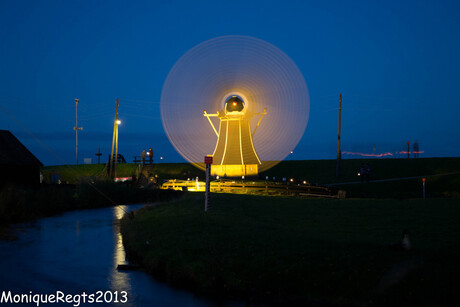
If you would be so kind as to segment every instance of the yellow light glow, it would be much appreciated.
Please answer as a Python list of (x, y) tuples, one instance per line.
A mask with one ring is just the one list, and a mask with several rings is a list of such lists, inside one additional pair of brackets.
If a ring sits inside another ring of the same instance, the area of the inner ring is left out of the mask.
[(116, 122), (117, 125), (120, 125), (121, 124), (121, 120), (117, 119)]

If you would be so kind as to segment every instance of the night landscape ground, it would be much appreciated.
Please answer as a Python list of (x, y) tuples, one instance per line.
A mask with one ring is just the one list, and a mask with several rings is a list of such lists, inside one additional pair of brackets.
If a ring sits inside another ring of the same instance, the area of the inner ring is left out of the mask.
[[(164, 201), (182, 196), (179, 200), (150, 208), (146, 208), (124, 217), (121, 221), (123, 240), (131, 261), (142, 265), (143, 269), (158, 279), (177, 287), (191, 290), (217, 300), (236, 299), (251, 303), (273, 304), (366, 305), (447, 305), (455, 301), (457, 277), (460, 271), (457, 260), (460, 255), (460, 227), (457, 221), (460, 210), (460, 158), (427, 158), (423, 159), (388, 159), (342, 160), (340, 177), (335, 177), (335, 160), (295, 161), (284, 161), (259, 177), (293, 178), (297, 181), (307, 180), (312, 184), (333, 186), (347, 191), (347, 199), (319, 199), (295, 197), (212, 193), (210, 203), (210, 212), (204, 213), (203, 208), (204, 195), (200, 193), (168, 193), (173, 191), (150, 189), (140, 189), (130, 184), (115, 184), (98, 180), (104, 179), (104, 165), (48, 166), (40, 169), (46, 183), (52, 173), (58, 173), (67, 185), (46, 184), (38, 189), (6, 187), (1, 191), (2, 225), (22, 221), (72, 210), (113, 205), (103, 194), (108, 196), (119, 204)], [(153, 169), (162, 181), (171, 178), (203, 177), (203, 172), (186, 163), (155, 164)], [(388, 246), (400, 240), (403, 229), (409, 229), (412, 248), (408, 251), (391, 251)], [(368, 163), (372, 169), (372, 181), (361, 183), (357, 173), (362, 162)], [(136, 171), (137, 164), (120, 164), (118, 176), (130, 176)], [(422, 176), (426, 177), (427, 199), (422, 199)], [(88, 185), (88, 181), (96, 183), (96, 189)]]
[[(360, 197), (342, 200), (219, 194), (212, 194), (210, 212), (203, 212), (203, 194), (190, 194), (178, 202), (153, 208), (146, 208), (122, 220), (121, 225), (125, 245), (132, 260), (141, 263), (147, 272), (174, 285), (191, 289), (215, 297), (236, 297), (250, 302), (334, 305), (404, 305), (411, 304), (428, 306), (449, 304), (455, 301), (456, 291), (454, 287), (460, 268), (456, 260), (460, 254), (460, 226), (456, 221), (460, 210), (458, 194), (460, 190), (459, 159), (389, 160), (367, 160), (373, 166), (378, 179), (454, 173), (450, 175), (428, 177), (429, 199), (421, 199), (421, 178), (383, 182), (357, 183), (341, 187)], [(327, 174), (334, 161), (286, 161), (271, 171), (280, 177), (281, 172), (299, 178), (300, 171), (309, 172), (321, 182), (335, 181), (333, 176)], [(404, 229), (409, 229), (412, 248), (408, 251), (391, 251), (389, 245), (400, 240)], [(350, 172), (344, 179), (356, 180), (354, 170), (361, 164), (359, 160), (345, 160), (342, 168)]]
[[(216, 297), (239, 297), (251, 302), (265, 303), (338, 305), (349, 304), (404, 305), (408, 304), (425, 306), (444, 305), (456, 301), (457, 293), (454, 285), (460, 272), (458, 261), (460, 254), (460, 226), (457, 221), (460, 210), (459, 199), (399, 200), (355, 199), (340, 200), (308, 199), (220, 194), (212, 194), (210, 212), (203, 212), (203, 195), (193, 194), (177, 202), (137, 212), (133, 218), (125, 217), (121, 223), (124, 242), (130, 256), (144, 266), (145, 270), (162, 280)], [(403, 229), (409, 229), (413, 248), (408, 251), (393, 251), (388, 248), (390, 244), (400, 240)]]
[[(0, 303), (32, 304), (32, 297), (44, 297), (40, 305), (59, 291), (79, 302), (88, 293), (103, 292), (107, 305), (118, 305), (117, 295), (124, 292), (127, 306), (458, 306), (460, 287), (460, 138), (458, 85), (460, 81), (460, 0), (393, 1), (251, 1), (243, 0), (221, 1), (24, 1), (0, 2), (0, 258), (3, 268), (0, 274)], [(12, 301), (4, 298), (13, 292)]]

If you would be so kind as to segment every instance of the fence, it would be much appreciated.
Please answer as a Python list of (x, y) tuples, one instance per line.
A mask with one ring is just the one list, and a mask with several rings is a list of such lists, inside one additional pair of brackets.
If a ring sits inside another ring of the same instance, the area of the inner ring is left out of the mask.
[[(338, 190), (338, 189), (319, 186), (314, 186), (307, 184), (302, 184), (287, 182), (254, 181), (234, 180), (216, 180), (211, 182), (210, 187), (210, 192), (233, 193), (251, 194), (280, 195), (290, 195), (312, 197), (345, 198), (345, 191)], [(205, 191), (205, 182), (192, 180), (179, 180), (173, 179), (163, 183), (161, 188), (188, 191)]]

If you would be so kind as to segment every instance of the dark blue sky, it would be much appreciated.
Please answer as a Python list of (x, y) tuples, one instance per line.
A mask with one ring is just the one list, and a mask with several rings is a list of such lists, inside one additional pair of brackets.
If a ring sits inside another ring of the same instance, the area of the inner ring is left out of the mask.
[[(137, 1), (133, 4), (125, 1), (1, 1), (0, 9), (0, 104), (69, 164), (75, 163), (75, 98), (80, 98), (79, 117), (84, 130), (80, 134), (80, 163), (84, 157), (94, 157), (99, 146), (106, 156), (111, 146), (115, 100), (120, 97), (120, 152), (130, 160), (144, 148), (153, 146), (156, 158), (161, 154), (166, 162), (183, 161), (170, 144), (163, 130), (159, 113), (159, 103), (163, 84), (170, 69), (186, 51), (205, 40), (224, 35), (248, 35), (262, 39), (280, 48), (295, 62), (304, 76), (310, 92), (310, 119), (303, 138), (295, 150), (292, 159), (334, 159), (336, 151), (338, 95), (343, 92), (342, 151), (372, 153), (404, 151), (406, 142), (418, 140), (424, 156), (460, 156), (459, 99), (460, 69), (460, 3), (456, 1), (291, 1)], [(46, 165), (63, 164), (49, 153), (4, 113), (0, 111), (0, 129), (9, 129)]]

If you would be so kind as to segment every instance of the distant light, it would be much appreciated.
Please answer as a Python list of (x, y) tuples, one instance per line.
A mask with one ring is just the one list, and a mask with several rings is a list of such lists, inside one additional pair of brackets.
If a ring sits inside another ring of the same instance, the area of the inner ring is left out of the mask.
[(307, 184), (307, 180), (306, 182), (304, 179), (303, 184)]
[(237, 106), (237, 103), (235, 102), (233, 102), (233, 106)]
[(219, 179), (219, 176), (217, 174), (216, 179)]
[(243, 174), (242, 179), (245, 179), (245, 176)]
[(291, 151), (290, 154), (293, 154), (293, 151)]
[(121, 120), (117, 119), (116, 122), (117, 125), (120, 125), (121, 124)]
[(361, 175), (358, 171), (357, 175), (360, 176)]
[(292, 178), (291, 177), (290, 182), (293, 182), (295, 180)]
[(162, 158), (164, 157), (160, 157), (160, 160), (164, 159)]

